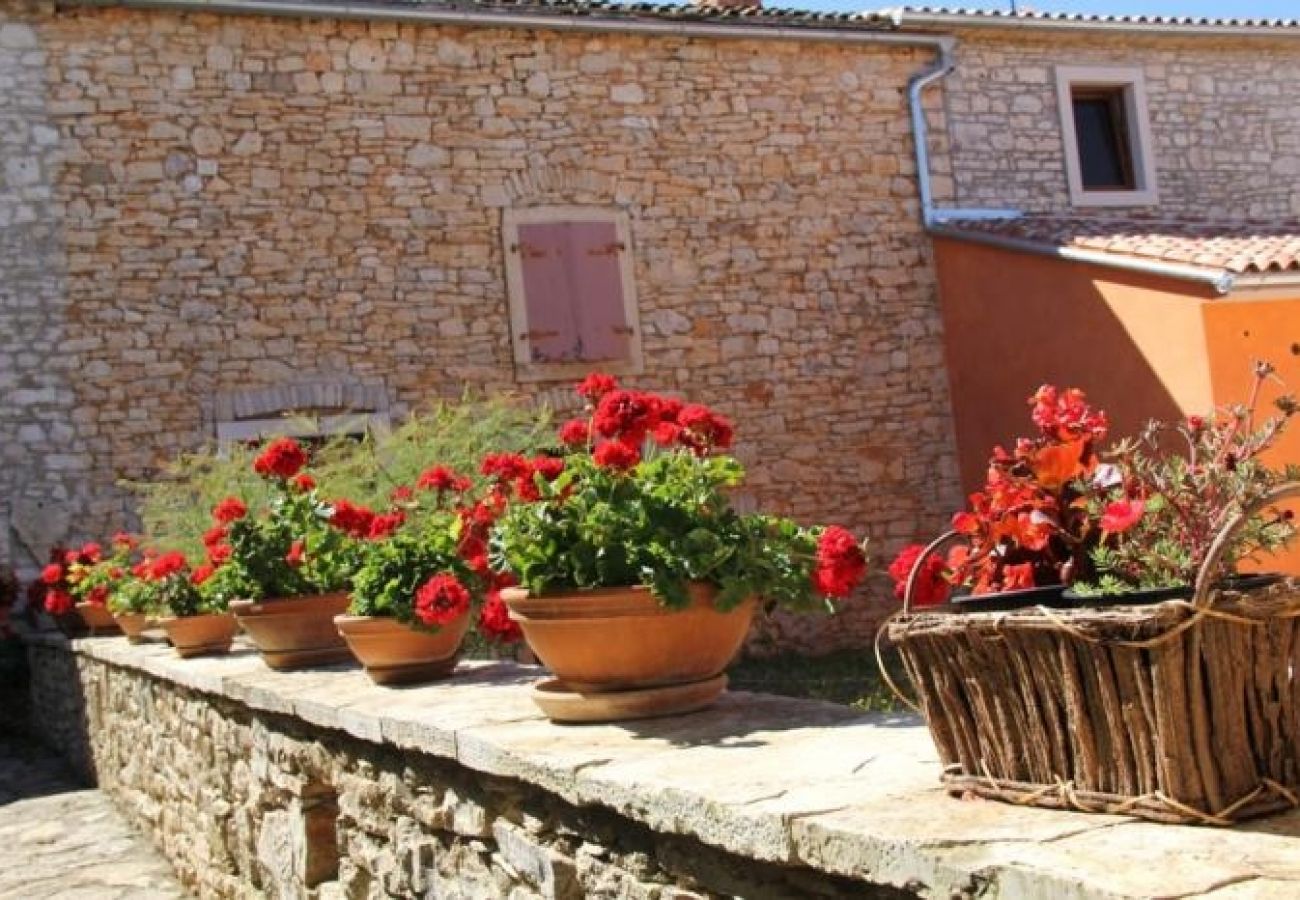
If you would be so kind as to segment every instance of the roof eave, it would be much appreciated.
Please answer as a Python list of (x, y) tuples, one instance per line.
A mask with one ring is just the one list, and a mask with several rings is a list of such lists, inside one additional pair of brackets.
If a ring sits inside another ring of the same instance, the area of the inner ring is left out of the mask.
[(1300, 24), (1283, 23), (1273, 24), (1239, 24), (1217, 23), (1117, 21), (1025, 16), (924, 12), (893, 8), (878, 10), (878, 14), (896, 21), (900, 29), (923, 28), (958, 30), (965, 28), (997, 30), (1059, 31), (1146, 34), (1175, 37), (1232, 37), (1300, 40)]

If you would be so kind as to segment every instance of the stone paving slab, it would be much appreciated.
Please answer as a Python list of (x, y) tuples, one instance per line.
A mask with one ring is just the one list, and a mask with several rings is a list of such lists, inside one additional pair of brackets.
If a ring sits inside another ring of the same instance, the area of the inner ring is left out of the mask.
[(77, 788), (49, 752), (0, 735), (0, 900), (170, 900), (187, 896), (175, 881), (170, 867), (145, 839), (132, 831), (102, 792)]
[(1300, 898), (1300, 811), (1229, 829), (1155, 825), (1126, 817), (1045, 810), (950, 797), (938, 788), (939, 764), (927, 731), (913, 718), (862, 715), (832, 704), (736, 692), (724, 696), (713, 709), (684, 716), (614, 725), (558, 726), (546, 721), (532, 706), (525, 687), (544, 675), (539, 668), (500, 663), (466, 663), (457, 676), (441, 683), (398, 689), (374, 686), (355, 665), (288, 675), (272, 673), (247, 653), (186, 662), (155, 646), (131, 646), (119, 638), (72, 641), (75, 651), (263, 710), (300, 717), (314, 724), (456, 760), (467, 768), (536, 784), (576, 804), (605, 806), (660, 831), (687, 834), (740, 855), (791, 863), (939, 897), (975, 895), (1008, 898), (1184, 898)]

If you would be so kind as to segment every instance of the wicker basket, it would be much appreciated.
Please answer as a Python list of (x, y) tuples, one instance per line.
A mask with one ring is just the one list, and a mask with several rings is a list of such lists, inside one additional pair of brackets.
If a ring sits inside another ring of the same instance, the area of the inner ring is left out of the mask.
[[(909, 602), (921, 561), (914, 567), (902, 613), (887, 625), (887, 637), (901, 654), (945, 768), (943, 779), (949, 791), (1029, 805), (1133, 815), (1162, 822), (1220, 825), (1300, 805), (1300, 582), (1291, 579), (1247, 593), (1211, 590), (1207, 581), (1221, 554), (1249, 513), (1300, 494), (1300, 483), (1277, 488), (1225, 528), (1208, 554), (1191, 601), (1086, 609), (1029, 609), (995, 613), (911, 612)], [(937, 551), (951, 534), (932, 542), (926, 553)]]

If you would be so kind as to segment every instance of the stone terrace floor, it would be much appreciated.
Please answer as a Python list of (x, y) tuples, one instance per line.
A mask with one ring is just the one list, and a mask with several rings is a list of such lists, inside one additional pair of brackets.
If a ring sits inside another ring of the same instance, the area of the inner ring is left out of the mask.
[(81, 788), (51, 753), (18, 737), (0, 721), (0, 897), (4, 900), (120, 900), (161, 900), (186, 896), (172, 876), (171, 869), (142, 836), (132, 831), (102, 792)]

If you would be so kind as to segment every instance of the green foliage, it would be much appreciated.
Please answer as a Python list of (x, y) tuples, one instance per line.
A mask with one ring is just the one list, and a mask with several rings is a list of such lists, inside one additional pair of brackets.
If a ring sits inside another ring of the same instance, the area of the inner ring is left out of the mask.
[(143, 537), (148, 545), (163, 550), (174, 550), (184, 553), (187, 559), (201, 559), (204, 554), (202, 535), (212, 526), (211, 511), (216, 503), (228, 496), (238, 497), (251, 509), (264, 508), (270, 501), (273, 487), (253, 471), (252, 462), (256, 454), (255, 449), (236, 444), (220, 454), (213, 447), (181, 455), (164, 467), (156, 481), (129, 483), (125, 486), (138, 497)]
[[(510, 397), (476, 397), (468, 394), (459, 401), (439, 401), (425, 411), (414, 413), (391, 432), (367, 435), (360, 440), (344, 437), (333, 438), (313, 448), (311, 468), (319, 486), (318, 496), (325, 498), (343, 497), (376, 509), (387, 508), (393, 488), (410, 484), (432, 463), (447, 465), (466, 474), (472, 474), (485, 452), (511, 450), (527, 453), (552, 443), (551, 415)], [(212, 447), (181, 455), (166, 466), (155, 481), (125, 484), (138, 498), (145, 544), (163, 550), (178, 550), (194, 561), (204, 558), (203, 534), (213, 525), (209, 514), (217, 502), (228, 496), (238, 497), (252, 510), (266, 510), (274, 501), (276, 488), (252, 470), (257, 448), (234, 444), (219, 452)]]
[(491, 546), (492, 567), (515, 574), (522, 585), (535, 594), (576, 589), (640, 584), (650, 587), (665, 606), (679, 609), (689, 603), (688, 582), (710, 582), (720, 589), (715, 605), (726, 610), (754, 595), (794, 608), (815, 603), (810, 583), (816, 547), (816, 532), (772, 516), (740, 516), (731, 508), (726, 491), (741, 483), (744, 468), (731, 456), (699, 456), (680, 450), (655, 454), (627, 473), (597, 465), (586, 453), (568, 456), (565, 471), (551, 483), (537, 477), (540, 502), (512, 505), (494, 529)]
[[(1193, 585), (1212, 545), (1226, 524), (1280, 483), (1300, 478), (1300, 468), (1289, 465), (1280, 469), (1269, 468), (1259, 457), (1273, 445), (1296, 408), (1288, 396), (1277, 401), (1279, 413), (1256, 427), (1255, 408), (1262, 382), (1273, 375), (1271, 365), (1260, 363), (1250, 401), (1175, 425), (1151, 422), (1138, 438), (1119, 443), (1110, 454), (1122, 468), (1123, 479), (1108, 492), (1091, 501), (1091, 511), (1100, 518), (1108, 504), (1142, 504), (1141, 517), (1130, 527), (1107, 537), (1090, 554), (1096, 579), (1075, 587), (1081, 593), (1120, 593), (1137, 589)], [(1222, 554), (1214, 581), (1232, 575), (1243, 560), (1274, 552), (1290, 542), (1296, 532), (1289, 515), (1269, 509), (1251, 517)]]
[(529, 454), (554, 443), (550, 412), (530, 406), (515, 398), (499, 396), (479, 397), (467, 394), (458, 401), (441, 401), (411, 416), (392, 432), (368, 435), (360, 442), (332, 443), (314, 454), (313, 467), (323, 497), (345, 497), (352, 501), (378, 510), (388, 506), (394, 488), (414, 485), (421, 472), (433, 465), (444, 465), (464, 475), (474, 476), (481, 459), (489, 452), (515, 452)]
[(414, 600), (418, 588), (435, 575), (444, 573), (456, 576), (478, 600), (481, 596), (481, 583), (457, 553), (458, 520), (450, 513), (441, 513), (428, 519), (420, 529), (404, 529), (390, 539), (367, 543), (363, 547), (360, 565), (355, 574), (349, 611), (352, 615), (391, 617), (405, 624), (425, 628), (414, 615)]

